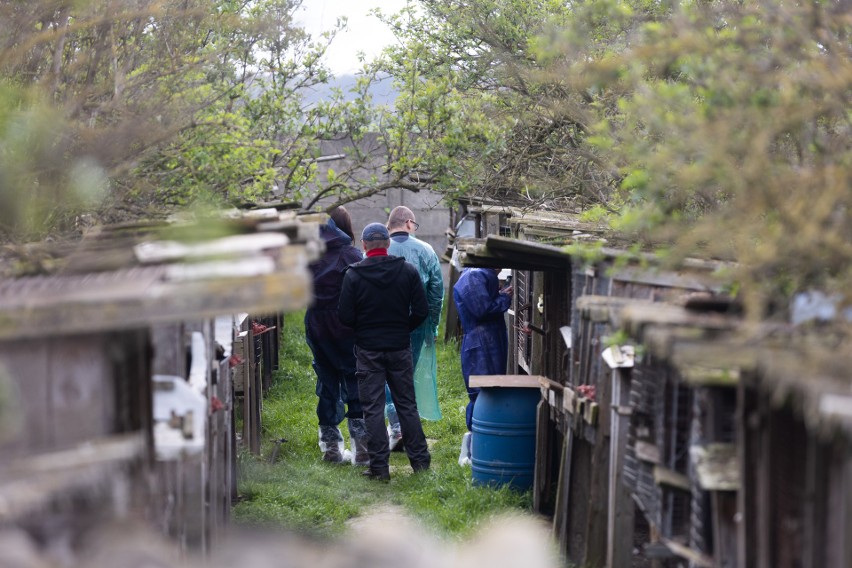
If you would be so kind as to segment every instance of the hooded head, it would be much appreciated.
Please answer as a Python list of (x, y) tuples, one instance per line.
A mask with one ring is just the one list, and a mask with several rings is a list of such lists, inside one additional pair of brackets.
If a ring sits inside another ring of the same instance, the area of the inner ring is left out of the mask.
[(339, 229), (349, 237), (351, 241), (354, 241), (354, 232), (352, 226), (351, 217), (348, 211), (342, 205), (334, 209), (329, 213), (330, 219), (338, 229)]

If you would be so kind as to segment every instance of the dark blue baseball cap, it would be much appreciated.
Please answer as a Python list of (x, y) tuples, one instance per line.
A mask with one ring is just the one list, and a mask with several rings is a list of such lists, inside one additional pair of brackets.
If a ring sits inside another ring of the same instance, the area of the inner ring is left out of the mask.
[(363, 230), (361, 239), (364, 241), (370, 241), (389, 240), (389, 234), (387, 228), (381, 223), (370, 223)]

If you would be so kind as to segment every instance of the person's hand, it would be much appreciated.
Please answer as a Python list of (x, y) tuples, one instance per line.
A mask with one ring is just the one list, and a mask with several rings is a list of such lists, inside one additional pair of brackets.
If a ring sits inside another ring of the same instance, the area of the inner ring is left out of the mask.
[(508, 296), (511, 297), (513, 296), (513, 288), (512, 286), (508, 286), (500, 290), (500, 293)]

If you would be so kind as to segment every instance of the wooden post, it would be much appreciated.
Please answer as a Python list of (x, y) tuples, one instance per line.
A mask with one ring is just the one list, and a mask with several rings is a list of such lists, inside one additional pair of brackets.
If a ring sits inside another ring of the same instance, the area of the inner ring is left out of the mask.
[(237, 384), (241, 383), (243, 396), (242, 406), (243, 410), (243, 444), (254, 454), (260, 454), (260, 421), (262, 398), (262, 383), (258, 375), (255, 359), (254, 341), (247, 314), (241, 314), (236, 331), (237, 335), (234, 343), (235, 351), (242, 359), (242, 363), (237, 365), (239, 380)]
[[(839, 508), (843, 513), (839, 512), (832, 518), (837, 520), (838, 528), (838, 534), (844, 534), (848, 535), (852, 530), (852, 480), (852, 457), (849, 457), (849, 450), (852, 449), (852, 441), (848, 441), (846, 444), (847, 451), (845, 459), (839, 460), (838, 469), (840, 470), (839, 479), (844, 479), (843, 485), (845, 497)], [(844, 565), (848, 566), (852, 565), (852, 539), (846, 538), (837, 544), (839, 565)]]
[(758, 423), (752, 419), (757, 410), (751, 391), (742, 382), (738, 385), (737, 420), (737, 455), (739, 463), (741, 483), (740, 489), (737, 493), (737, 509), (742, 518), (737, 525), (737, 566), (748, 567), (756, 565), (756, 554), (759, 547), (757, 509), (757, 474), (755, 461), (758, 461), (758, 449), (756, 443)]
[(612, 383), (613, 387), (611, 411), (612, 415), (610, 449), (609, 490), (610, 497), (608, 512), (607, 545), (606, 565), (610, 567), (629, 566), (632, 558), (633, 538), (634, 505), (630, 493), (623, 481), (624, 463), (631, 410), (629, 406), (629, 370), (616, 368), (612, 373)]
[(447, 307), (445, 323), (445, 329), (444, 338), (446, 342), (454, 339), (460, 340), (463, 333), (459, 321), (458, 312), (453, 293), (453, 288), (458, 280), (460, 273), (455, 267), (452, 262), (449, 263), (448, 286), (448, 291), (446, 301)]
[[(584, 427), (589, 425), (594, 426), (594, 443), (589, 447), (591, 451), (588, 482), (587, 507), (584, 532), (585, 536), (584, 551), (581, 557), (582, 563), (591, 566), (599, 566), (604, 564), (606, 560), (608, 502), (611, 497), (609, 493), (609, 480), (610, 434), (611, 378), (600, 371), (601, 359), (593, 361), (589, 359), (589, 383), (597, 385), (596, 403), (589, 401), (586, 406), (587, 412), (583, 418), (586, 423)], [(595, 329), (592, 336), (600, 337), (600, 330)], [(596, 406), (598, 412), (595, 420)]]
[(542, 376), (540, 380), (541, 394), (542, 398), (537, 409), (537, 429), (536, 468), (534, 482), (534, 508), (538, 513), (550, 514), (553, 507), (553, 473), (554, 465), (558, 464), (554, 446), (558, 439), (558, 431), (561, 422), (560, 417), (563, 411), (563, 385)]
[(571, 477), (574, 431), (570, 427), (566, 433), (563, 445), (560, 470), (557, 488), (556, 502), (553, 523), (553, 533), (558, 543), (560, 552), (564, 558), (568, 559), (569, 547), (569, 537), (568, 533)]
[(773, 557), (773, 545), (771, 535), (771, 531), (774, 508), (771, 497), (773, 491), (771, 470), (774, 464), (769, 449), (771, 445), (771, 425), (767, 414), (768, 408), (768, 401), (760, 399), (757, 406), (761, 423), (757, 436), (759, 440), (755, 464), (757, 472), (756, 476), (755, 499), (755, 517), (757, 537), (756, 543), (757, 555), (757, 568), (774, 568)]
[[(539, 402), (537, 408), (536, 443), (536, 455), (534, 475), (533, 506), (534, 511), (542, 513), (543, 504), (546, 500), (546, 495), (549, 490), (549, 454), (550, 438), (549, 403), (544, 396)], [(542, 387), (543, 392), (547, 391), (546, 387)]]
[[(246, 385), (246, 413), (244, 420), (248, 427), (246, 434), (248, 438), (248, 446), (251, 452), (256, 455), (260, 454), (262, 387), (262, 378), (258, 371), (255, 350), (255, 343), (253, 335), (249, 327), (248, 333), (244, 337), (246, 353), (246, 373), (245, 377)], [(246, 420), (246, 415), (251, 418)]]

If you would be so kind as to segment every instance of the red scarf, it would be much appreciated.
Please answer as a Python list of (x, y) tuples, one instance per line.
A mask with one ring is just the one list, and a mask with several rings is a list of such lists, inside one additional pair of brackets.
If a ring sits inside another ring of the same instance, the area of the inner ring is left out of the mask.
[(369, 259), (370, 258), (378, 256), (388, 256), (387, 251), (387, 249), (383, 248), (375, 248), (377, 249), (372, 249), (368, 251), (366, 251), (366, 255)]

